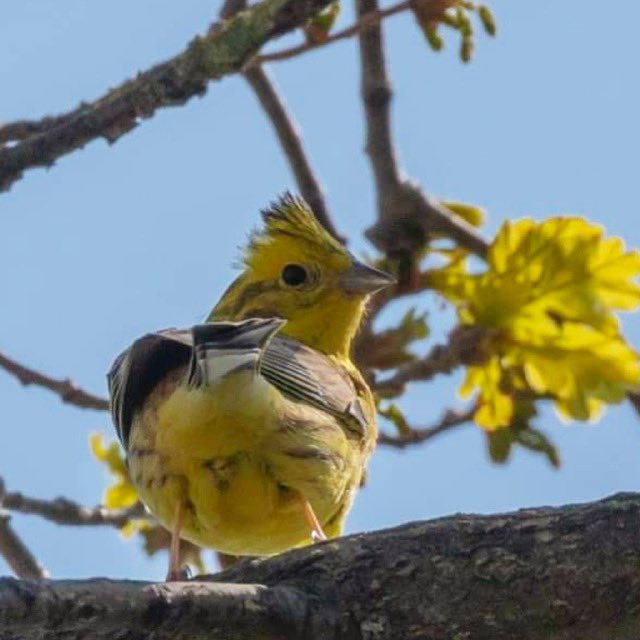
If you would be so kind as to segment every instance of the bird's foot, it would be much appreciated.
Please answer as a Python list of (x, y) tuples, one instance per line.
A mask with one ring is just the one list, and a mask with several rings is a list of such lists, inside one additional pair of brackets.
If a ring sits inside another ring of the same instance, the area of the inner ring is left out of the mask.
[(311, 538), (314, 543), (319, 543), (328, 539), (311, 505), (307, 499), (303, 497), (303, 502), (305, 517), (310, 528), (311, 534)]
[(191, 579), (191, 572), (188, 565), (187, 565), (175, 570), (169, 570), (165, 580), (166, 582), (185, 581)]
[(312, 542), (317, 543), (324, 541), (326, 541), (328, 538), (321, 528), (320, 530), (312, 530), (311, 533)]

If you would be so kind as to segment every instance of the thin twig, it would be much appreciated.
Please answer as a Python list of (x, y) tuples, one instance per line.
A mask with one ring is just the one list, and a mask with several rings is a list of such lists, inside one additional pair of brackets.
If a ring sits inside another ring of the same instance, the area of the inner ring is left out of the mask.
[[(367, 232), (367, 237), (382, 251), (390, 257), (399, 258), (411, 257), (420, 252), (430, 234), (439, 232), (480, 256), (485, 257), (488, 246), (476, 229), (432, 198), (426, 196), (417, 185), (405, 178), (398, 161), (392, 135), (390, 108), (392, 97), (391, 84), (386, 66), (381, 25), (378, 21), (366, 29), (359, 31), (361, 70), (361, 89), (364, 108), (367, 133), (366, 151), (369, 157), (375, 181), (378, 206), (378, 221)], [(359, 21), (365, 20), (368, 15), (377, 15), (380, 11), (377, 0), (357, 0), (356, 4)], [(430, 12), (434, 20), (439, 19), (451, 3), (447, 0), (433, 0), (428, 3), (422, 2), (422, 10)]]
[[(245, 78), (254, 92), (271, 123), (302, 195), (311, 207), (320, 223), (338, 240), (343, 241), (332, 222), (319, 181), (315, 175), (303, 146), (299, 130), (283, 99), (279, 93), (275, 82), (261, 64), (256, 63), (249, 66), (244, 73)], [(246, 0), (226, 0), (220, 12), (221, 19), (228, 19), (246, 8), (247, 4)]]
[(15, 531), (10, 523), (10, 516), (0, 510), (0, 555), (2, 555), (17, 577), (25, 579), (47, 579), (49, 575), (45, 568), (40, 564)]
[(5, 496), (4, 507), (8, 510), (25, 514), (36, 515), (60, 525), (79, 526), (95, 526), (104, 525), (120, 528), (127, 524), (131, 519), (143, 518), (147, 516), (145, 508), (139, 503), (127, 509), (109, 510), (101, 506), (89, 507), (82, 505), (63, 497), (59, 497), (52, 500), (45, 500), (26, 496), (18, 492), (7, 492)]
[[(381, 24), (377, 21), (367, 29), (359, 31), (359, 43), (361, 70), (361, 90), (367, 129), (366, 151), (371, 163), (380, 205), (387, 205), (386, 201), (401, 182), (401, 173), (392, 138), (390, 115), (390, 105), (392, 97), (391, 83), (387, 72)], [(368, 15), (375, 15), (380, 13), (377, 0), (357, 0), (356, 4), (359, 20), (366, 20)], [(381, 211), (385, 212), (386, 208), (382, 206)]]
[(378, 24), (384, 19), (409, 9), (413, 3), (413, 0), (407, 0), (399, 3), (385, 9), (379, 9), (369, 12), (356, 21), (353, 25), (333, 33), (328, 36), (326, 40), (307, 42), (295, 46), (271, 53), (258, 56), (250, 63), (251, 65), (285, 60), (305, 53), (312, 50), (334, 43), (338, 41), (350, 38)]
[(0, 554), (11, 568), (17, 577), (25, 579), (45, 579), (49, 577), (48, 573), (44, 567), (40, 564), (15, 531), (10, 523), (10, 516), (5, 512), (3, 508), (6, 496), (5, 492), (4, 481), (0, 477)]
[(402, 365), (388, 378), (375, 382), (374, 387), (377, 394), (382, 397), (394, 397), (402, 393), (407, 383), (414, 381), (427, 381), (439, 374), (447, 374), (463, 364), (470, 364), (482, 361), (483, 357), (481, 346), (483, 338), (487, 336), (487, 329), (480, 327), (470, 327), (466, 328), (458, 328), (452, 335), (448, 343), (434, 346), (425, 357)]
[(82, 408), (105, 410), (109, 410), (109, 401), (86, 391), (78, 387), (69, 379), (55, 379), (22, 365), (0, 353), (0, 366), (19, 380), (21, 384), (27, 386), (31, 384), (45, 388), (57, 394), (63, 402)]
[(343, 241), (330, 217), (320, 183), (315, 175), (303, 146), (300, 134), (293, 118), (288, 112), (285, 104), (277, 89), (273, 80), (261, 65), (253, 65), (246, 70), (244, 75), (257, 97), (261, 105), (272, 124), (284, 153), (288, 161), (302, 195), (311, 207), (320, 223), (336, 238)]
[(408, 446), (424, 442), (442, 433), (452, 430), (473, 420), (475, 407), (465, 411), (447, 410), (440, 421), (434, 425), (422, 428), (411, 428), (403, 432), (396, 436), (383, 433), (380, 433), (378, 437), (378, 443), (402, 449)]
[(640, 416), (640, 392), (627, 392), (627, 398), (639, 416)]
[(82, 147), (99, 136), (112, 143), (136, 127), (141, 120), (152, 117), (159, 108), (181, 105), (196, 96), (202, 96), (206, 91), (209, 82), (239, 71), (267, 41), (301, 25), (310, 17), (329, 4), (330, 0), (266, 0), (255, 5), (202, 36), (194, 39), (179, 55), (144, 72), (107, 93), (99, 99), (58, 117), (59, 124), (40, 133), (30, 136), (14, 146), (0, 148), (0, 191), (9, 189), (25, 170), (34, 167), (49, 167), (59, 158)]

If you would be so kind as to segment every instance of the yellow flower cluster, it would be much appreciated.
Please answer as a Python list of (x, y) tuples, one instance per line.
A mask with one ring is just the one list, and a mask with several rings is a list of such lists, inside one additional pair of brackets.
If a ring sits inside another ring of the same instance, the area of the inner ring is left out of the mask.
[(456, 304), (461, 324), (487, 328), (486, 361), (469, 369), (460, 391), (463, 397), (478, 391), (477, 423), (490, 431), (511, 424), (517, 398), (534, 395), (552, 398), (561, 416), (582, 420), (595, 419), (604, 404), (621, 402), (627, 391), (638, 388), (640, 381), (640, 362), (637, 354), (623, 339), (617, 312), (635, 310), (640, 304), (640, 286), (634, 281), (640, 273), (640, 254), (626, 251), (621, 239), (604, 235), (602, 228), (575, 217), (558, 217), (539, 223), (529, 219), (505, 223), (489, 249), (486, 272), (472, 275), (464, 262), (458, 261), (431, 274), (432, 286)]
[(121, 447), (117, 441), (113, 441), (106, 445), (101, 434), (95, 433), (90, 436), (90, 444), (92, 452), (96, 459), (105, 464), (110, 473), (114, 478), (114, 483), (108, 487), (103, 498), (103, 505), (109, 509), (123, 509), (133, 506), (138, 500), (138, 494), (129, 479), (129, 475), (126, 467)]

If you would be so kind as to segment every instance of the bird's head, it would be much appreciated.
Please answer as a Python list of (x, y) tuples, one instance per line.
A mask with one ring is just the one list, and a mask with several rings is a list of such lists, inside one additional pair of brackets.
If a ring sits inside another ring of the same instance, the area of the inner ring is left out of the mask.
[(237, 320), (250, 317), (278, 317), (288, 320), (282, 332), (327, 354), (346, 355), (364, 313), (367, 298), (376, 291), (395, 282), (391, 276), (357, 261), (350, 252), (321, 226), (304, 200), (287, 194), (263, 212), (264, 228), (252, 235), (244, 252), (244, 271), (227, 290), (210, 316), (210, 320)]

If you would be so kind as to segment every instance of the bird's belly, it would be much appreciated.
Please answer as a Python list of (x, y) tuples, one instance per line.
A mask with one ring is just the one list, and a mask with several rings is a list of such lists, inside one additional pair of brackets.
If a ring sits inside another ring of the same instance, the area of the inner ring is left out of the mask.
[[(182, 398), (175, 405), (181, 407), (179, 412), (167, 407), (139, 419), (132, 430), (129, 452), (129, 466), (132, 479), (143, 501), (165, 527), (172, 529), (178, 503), (184, 505), (183, 537), (199, 545), (238, 555), (268, 555), (311, 542), (309, 526), (304, 516), (302, 496), (310, 501), (321, 523), (328, 524), (341, 510), (345, 501), (350, 502), (357, 479), (350, 477), (348, 460), (345, 456), (349, 450), (340, 439), (342, 433), (338, 426), (329, 447), (318, 446), (306, 448), (300, 444), (300, 434), (296, 435), (294, 448), (291, 443), (291, 434), (279, 435), (278, 425), (273, 425), (273, 411), (247, 410), (246, 404), (235, 408), (229, 404), (195, 408)], [(153, 425), (144, 422), (153, 419)]]
[[(142, 499), (164, 526), (172, 529), (178, 501), (184, 505), (184, 521), (182, 537), (198, 545), (217, 549), (226, 553), (240, 555), (270, 555), (289, 548), (311, 543), (310, 530), (304, 515), (301, 491), (281, 484), (273, 476), (263, 455), (257, 452), (243, 452), (232, 456), (203, 460), (182, 455), (169, 460), (161, 456), (148, 457), (142, 464), (133, 457), (130, 461), (132, 476), (136, 476), (136, 485)], [(305, 497), (309, 499), (320, 521), (325, 525), (340, 511), (343, 501), (350, 500), (351, 492), (343, 474), (329, 469), (319, 477), (315, 468), (313, 480), (315, 491), (307, 491)]]

